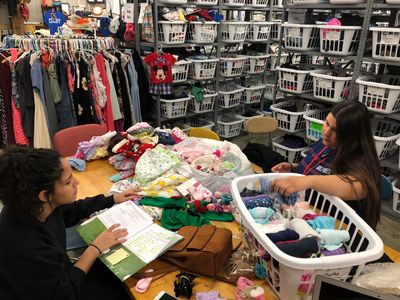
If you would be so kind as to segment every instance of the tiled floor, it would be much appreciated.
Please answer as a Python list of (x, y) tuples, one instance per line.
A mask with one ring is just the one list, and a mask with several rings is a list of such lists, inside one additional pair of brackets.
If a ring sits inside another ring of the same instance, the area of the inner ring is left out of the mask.
[[(384, 244), (395, 250), (400, 252), (400, 214), (398, 219), (381, 214), (381, 221), (377, 228), (377, 232), (382, 239)], [(242, 150), (249, 141), (248, 135), (242, 135), (228, 140), (238, 145)], [(252, 142), (267, 143), (267, 136), (260, 135), (258, 136), (253, 136), (251, 139)]]

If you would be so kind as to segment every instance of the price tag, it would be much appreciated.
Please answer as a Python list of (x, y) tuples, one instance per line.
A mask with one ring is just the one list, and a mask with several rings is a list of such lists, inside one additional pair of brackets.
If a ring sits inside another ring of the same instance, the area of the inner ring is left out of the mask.
[(329, 28), (326, 32), (326, 39), (329, 40), (333, 40), (335, 41), (340, 40), (340, 30), (329, 30)]
[(400, 36), (396, 34), (382, 34), (381, 39), (381, 43), (386, 44), (399, 44), (399, 42)]
[(384, 97), (384, 91), (386, 90), (381, 88), (368, 86), (367, 89), (367, 94), (371, 95), (375, 95), (379, 97)]
[(283, 73), (283, 80), (290, 81), (290, 82), (294, 82), (295, 80), (295, 75), (293, 74)]
[(172, 69), (172, 73), (174, 74), (178, 73), (182, 73), (186, 71), (184, 66), (177, 66), (175, 65)]
[(237, 34), (241, 34), (246, 32), (246, 27), (238, 26), (236, 32)]
[(297, 38), (301, 36), (300, 29), (301, 28), (288, 28), (288, 37)]
[(268, 33), (269, 31), (269, 27), (267, 26), (263, 26), (262, 28), (261, 26), (259, 32), (264, 33)]
[(256, 61), (256, 65), (259, 66), (264, 66), (265, 64), (265, 59), (257, 59)]

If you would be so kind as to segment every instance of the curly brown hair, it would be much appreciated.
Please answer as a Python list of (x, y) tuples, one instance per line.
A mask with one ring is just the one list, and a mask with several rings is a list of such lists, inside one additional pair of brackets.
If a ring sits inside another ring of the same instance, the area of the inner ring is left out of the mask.
[(11, 146), (0, 152), (0, 200), (4, 206), (9, 208), (19, 217), (25, 219), (37, 220), (43, 209), (42, 202), (39, 198), (40, 191), (54, 192), (55, 182), (61, 178), (62, 170), (62, 166), (59, 153), (50, 149), (38, 149), (22, 146)]

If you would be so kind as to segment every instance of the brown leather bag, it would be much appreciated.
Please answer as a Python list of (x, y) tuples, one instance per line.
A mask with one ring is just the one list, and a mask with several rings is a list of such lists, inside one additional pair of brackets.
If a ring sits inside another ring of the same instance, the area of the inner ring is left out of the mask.
[(204, 225), (200, 227), (192, 226), (184, 226), (177, 232), (185, 238), (164, 254), (162, 258), (172, 263), (182, 270), (193, 273), (213, 277), (220, 271), (226, 261), (230, 256), (233, 250), (232, 241), (232, 233), (229, 229), (221, 228), (211, 225)]

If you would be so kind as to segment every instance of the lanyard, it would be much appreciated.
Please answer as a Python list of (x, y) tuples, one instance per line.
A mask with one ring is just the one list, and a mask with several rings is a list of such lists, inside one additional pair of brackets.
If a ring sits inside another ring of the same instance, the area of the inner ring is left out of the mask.
[[(323, 146), (325, 147), (315, 156), (314, 157), (311, 162), (307, 165), (303, 173), (305, 175), (306, 175), (311, 172), (311, 168), (316, 166), (318, 164), (318, 161), (316, 161), (320, 156), (328, 147), (327, 146)], [(322, 163), (331, 155), (327, 156), (322, 160), (319, 163)]]

